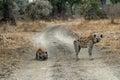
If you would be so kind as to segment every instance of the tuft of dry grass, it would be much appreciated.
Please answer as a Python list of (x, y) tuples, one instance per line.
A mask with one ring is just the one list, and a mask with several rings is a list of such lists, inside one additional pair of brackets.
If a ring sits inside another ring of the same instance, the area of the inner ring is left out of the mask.
[(8, 49), (4, 50), (6, 49), (1, 49), (0, 52), (0, 78), (8, 77), (12, 72), (14, 70), (17, 68), (19, 68), (18, 65), (19, 64), (21, 63), (23, 59), (22, 58), (19, 54), (18, 56), (18, 52), (17, 54), (16, 51), (12, 49)]

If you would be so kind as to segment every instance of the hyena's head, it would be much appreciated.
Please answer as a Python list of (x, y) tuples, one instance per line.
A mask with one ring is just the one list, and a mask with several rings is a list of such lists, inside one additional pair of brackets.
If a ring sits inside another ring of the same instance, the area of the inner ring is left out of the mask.
[(103, 35), (102, 34), (98, 35), (94, 34), (94, 43), (96, 43), (100, 42), (100, 41), (103, 37)]

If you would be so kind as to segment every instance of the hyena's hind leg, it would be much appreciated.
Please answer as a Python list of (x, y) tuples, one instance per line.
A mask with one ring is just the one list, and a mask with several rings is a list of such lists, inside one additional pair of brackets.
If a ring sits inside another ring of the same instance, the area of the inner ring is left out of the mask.
[(88, 44), (88, 48), (89, 58), (91, 60), (93, 60), (92, 56), (92, 52), (94, 43), (93, 42), (89, 42)]
[(75, 40), (73, 44), (74, 44), (74, 49), (76, 53), (76, 61), (80, 60), (79, 59), (78, 55), (80, 51), (81, 47), (80, 46), (80, 42)]

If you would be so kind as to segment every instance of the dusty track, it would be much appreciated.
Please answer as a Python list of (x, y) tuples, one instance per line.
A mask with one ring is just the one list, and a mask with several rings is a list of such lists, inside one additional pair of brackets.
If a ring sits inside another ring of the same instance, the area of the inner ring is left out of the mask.
[(56, 27), (50, 27), (41, 33), (36, 34), (33, 38), (33, 43), (38, 47), (45, 47), (49, 54), (49, 59), (46, 61), (38, 61), (34, 60), (34, 55), (33, 57), (29, 63), (23, 66), (20, 70), (16, 71), (15, 72), (10, 78), (6, 80), (120, 80), (114, 75), (114, 71), (108, 66), (105, 64), (101, 57), (102, 57), (102, 53), (98, 52), (94, 47), (93, 53), (93, 57), (96, 58), (92, 61), (89, 60), (87, 51), (86, 49), (82, 49), (80, 54), (79, 55), (80, 59), (77, 63), (75, 60), (75, 54), (72, 43), (76, 36), (69, 31), (65, 30), (63, 27), (59, 26), (54, 26)]

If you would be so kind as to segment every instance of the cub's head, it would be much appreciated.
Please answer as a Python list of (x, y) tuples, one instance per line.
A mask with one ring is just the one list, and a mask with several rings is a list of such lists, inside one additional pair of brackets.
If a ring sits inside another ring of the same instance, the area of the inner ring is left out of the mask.
[(98, 35), (94, 34), (93, 36), (94, 38), (94, 43), (96, 43), (100, 42), (100, 41), (103, 37), (103, 35), (102, 34)]
[(44, 49), (40, 48), (39, 48), (37, 52), (40, 54), (47, 54), (47, 53)]
[(39, 60), (44, 60), (48, 59), (48, 55), (47, 51), (46, 51), (43, 49), (39, 48), (37, 52), (39, 57)]

